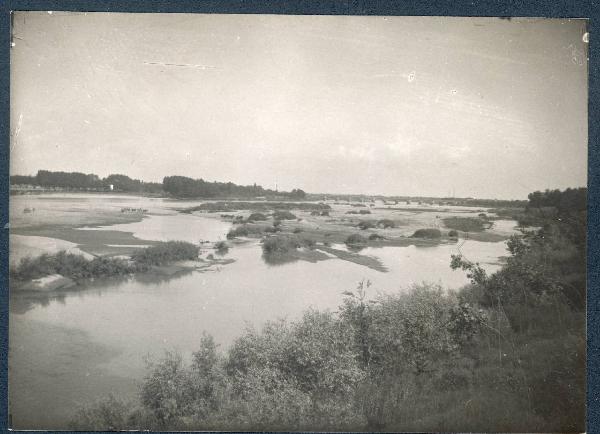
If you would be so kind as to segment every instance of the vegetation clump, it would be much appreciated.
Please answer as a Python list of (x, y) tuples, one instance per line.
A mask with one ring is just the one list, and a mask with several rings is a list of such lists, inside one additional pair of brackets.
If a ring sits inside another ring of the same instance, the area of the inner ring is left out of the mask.
[(314, 248), (315, 241), (308, 238), (301, 238), (296, 235), (277, 235), (275, 236), (270, 236), (264, 239), (262, 243), (263, 253), (268, 255), (277, 254), (285, 254), (302, 247)]
[(367, 243), (367, 238), (359, 234), (352, 234), (345, 239), (345, 244), (349, 246), (365, 246)]
[(376, 222), (372, 220), (363, 220), (358, 223), (357, 227), (363, 230), (374, 228), (376, 227)]
[(249, 232), (246, 224), (241, 226), (238, 226), (232, 229), (227, 233), (226, 238), (229, 239), (233, 239), (239, 237), (247, 237), (249, 234)]
[(244, 210), (250, 210), (264, 213), (275, 209), (278, 210), (327, 211), (331, 210), (330, 206), (322, 203), (300, 202), (279, 202), (265, 201), (261, 202), (255, 201), (251, 202), (237, 201), (226, 201), (206, 202), (197, 206), (181, 209), (180, 212), (189, 213), (196, 211), (215, 212), (228, 212)]
[(219, 241), (215, 243), (214, 248), (217, 252), (217, 253), (224, 254), (222, 253), (227, 253), (229, 249), (229, 245), (224, 241)]
[(296, 215), (286, 210), (278, 210), (273, 213), (273, 218), (276, 220), (293, 220), (297, 219)]
[(261, 221), (265, 221), (267, 220), (267, 216), (261, 213), (252, 213), (247, 219), (248, 222)]
[(395, 228), (396, 225), (395, 225), (394, 221), (393, 221), (389, 219), (382, 219), (377, 222), (377, 227), (384, 228), (384, 229), (389, 228)]
[(479, 218), (465, 217), (450, 217), (442, 219), (444, 224), (448, 229), (453, 229), (458, 231), (467, 232), (480, 232), (484, 230), (486, 223), (483, 219)]
[(57, 274), (76, 280), (97, 277), (103, 277), (123, 275), (141, 271), (145, 264), (135, 264), (120, 258), (110, 258), (96, 257), (92, 259), (86, 259), (83, 255), (68, 253), (63, 250), (55, 254), (43, 254), (34, 258), (26, 257), (22, 259), (17, 266), (11, 267), (10, 272), (11, 278), (21, 281), (26, 281), (39, 278), (50, 275)]
[(233, 239), (239, 237), (247, 237), (251, 235), (259, 235), (266, 231), (268, 227), (258, 225), (248, 224), (243, 224), (233, 228), (227, 233), (226, 238), (229, 239)]
[(441, 238), (441, 234), (442, 235), (440, 230), (435, 228), (426, 228), (424, 229), (419, 229), (414, 232), (412, 236), (414, 238), (436, 239)]
[(180, 241), (167, 241), (142, 249), (134, 253), (131, 257), (132, 260), (138, 264), (158, 266), (164, 265), (172, 262), (186, 260), (198, 260), (199, 246), (193, 244), (188, 242)]
[(448, 232), (448, 236), (451, 238), (458, 238), (458, 232), (455, 230), (451, 230)]
[(383, 240), (386, 239), (382, 236), (376, 233), (372, 233), (374, 234), (369, 235), (368, 240), (373, 241)]
[(137, 251), (131, 256), (131, 260), (108, 257), (96, 257), (87, 260), (83, 255), (69, 253), (62, 251), (55, 254), (43, 254), (34, 258), (27, 257), (22, 259), (18, 265), (10, 269), (10, 277), (20, 281), (26, 281), (54, 274), (58, 274), (75, 280), (101, 277), (120, 276), (149, 270), (153, 266), (162, 266), (173, 262), (187, 260), (198, 260), (199, 246), (183, 241), (170, 241), (158, 243), (154, 245)]

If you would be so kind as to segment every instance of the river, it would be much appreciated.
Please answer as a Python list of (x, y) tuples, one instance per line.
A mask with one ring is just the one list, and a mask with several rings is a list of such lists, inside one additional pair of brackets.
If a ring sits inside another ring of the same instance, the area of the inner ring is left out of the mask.
[[(373, 283), (367, 295), (374, 298), (379, 293), (391, 293), (424, 281), (439, 284), (448, 289), (457, 289), (469, 282), (463, 272), (449, 269), (450, 255), (460, 251), (472, 260), (479, 261), (490, 273), (500, 267), (499, 258), (507, 254), (505, 242), (484, 242), (472, 241), (423, 247), (417, 246), (368, 248), (359, 253), (377, 257), (389, 271), (382, 272), (336, 258), (315, 263), (299, 261), (273, 267), (262, 260), (260, 244), (255, 240), (232, 247), (226, 257), (236, 262), (212, 268), (209, 272), (192, 272), (164, 280), (140, 276), (119, 281), (111, 280), (97, 281), (85, 288), (42, 299), (11, 297), (9, 358), (10, 408), (13, 428), (44, 429), (67, 428), (66, 423), (77, 407), (111, 393), (127, 398), (133, 398), (146, 369), (145, 358), (158, 358), (167, 350), (179, 351), (186, 358), (197, 349), (203, 331), (211, 334), (224, 350), (247, 327), (259, 327), (266, 321), (280, 318), (295, 319), (307, 308), (336, 310), (343, 300), (342, 292), (354, 289), (360, 280), (367, 279)], [(137, 238), (154, 241), (180, 239), (194, 242), (223, 239), (231, 225), (218, 219), (172, 212), (173, 201), (151, 200), (153, 213), (142, 221), (83, 229), (131, 232)], [(114, 200), (105, 199), (118, 208), (132, 201)], [(60, 205), (77, 210), (70, 201), (55, 199)], [(40, 212), (45, 212), (42, 200), (36, 203)], [(512, 222), (501, 225), (504, 230), (511, 228)]]

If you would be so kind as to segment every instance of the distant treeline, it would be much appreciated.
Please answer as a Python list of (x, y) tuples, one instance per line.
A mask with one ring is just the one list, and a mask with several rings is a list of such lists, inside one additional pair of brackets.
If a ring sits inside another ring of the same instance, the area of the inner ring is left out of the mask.
[(30, 176), (18, 175), (10, 176), (10, 181), (11, 185), (27, 185), (38, 186), (48, 188), (59, 188), (75, 190), (109, 190), (112, 184), (112, 190), (126, 192), (151, 193), (162, 193), (163, 188), (161, 183), (145, 182), (136, 179), (132, 179), (126, 175), (112, 174), (102, 179), (98, 175), (92, 174), (86, 174), (78, 172), (70, 172), (39, 170), (35, 176)]
[(211, 182), (204, 181), (203, 179), (196, 179), (180, 176), (170, 176), (164, 178), (162, 186), (164, 191), (169, 194), (178, 197), (204, 197), (208, 198), (225, 197), (237, 197), (242, 198), (246, 197), (275, 196), (282, 196), (297, 199), (305, 199), (306, 193), (299, 189), (295, 189), (288, 193), (284, 192), (279, 192), (269, 189), (264, 189), (262, 186), (255, 184), (248, 186), (237, 185), (231, 182), (224, 183), (215, 181)]
[(73, 190), (116, 191), (121, 192), (167, 194), (177, 197), (194, 198), (206, 198), (227, 197), (246, 198), (264, 196), (277, 196), (281, 198), (304, 199), (307, 193), (299, 189), (295, 189), (290, 192), (279, 192), (264, 188), (258, 185), (244, 186), (238, 185), (231, 182), (212, 182), (180, 176), (169, 176), (164, 178), (162, 183), (146, 182), (120, 174), (112, 174), (102, 179), (98, 175), (75, 172), (56, 172), (44, 170), (39, 170), (35, 176), (14, 175), (10, 177), (10, 185), (29, 185), (50, 188), (57, 188)]

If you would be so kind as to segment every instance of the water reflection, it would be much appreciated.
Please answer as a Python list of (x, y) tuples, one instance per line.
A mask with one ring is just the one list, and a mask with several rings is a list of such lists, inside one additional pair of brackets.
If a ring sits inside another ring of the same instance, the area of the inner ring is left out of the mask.
[(18, 314), (24, 314), (30, 310), (39, 307), (47, 307), (54, 303), (58, 303), (62, 305), (66, 305), (67, 299), (72, 297), (83, 298), (90, 296), (97, 297), (101, 297), (109, 291), (114, 291), (131, 282), (135, 282), (145, 286), (156, 286), (180, 279), (196, 271), (192, 268), (179, 270), (175, 273), (171, 274), (163, 274), (154, 272), (140, 273), (133, 276), (119, 276), (104, 278), (89, 279), (70, 288), (52, 292), (30, 291), (16, 291), (10, 293), (10, 298), (9, 309), (11, 313)]
[(263, 252), (262, 257), (263, 261), (270, 266), (280, 266), (292, 263), (300, 260), (300, 258), (290, 253), (273, 252), (269, 253)]

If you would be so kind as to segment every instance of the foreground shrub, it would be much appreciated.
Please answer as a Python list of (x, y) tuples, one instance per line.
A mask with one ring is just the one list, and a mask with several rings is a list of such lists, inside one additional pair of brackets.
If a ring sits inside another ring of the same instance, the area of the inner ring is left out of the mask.
[(448, 236), (452, 238), (458, 238), (458, 232), (455, 230), (451, 230), (448, 232)]
[(420, 229), (416, 230), (412, 236), (414, 238), (419, 238), (434, 239), (441, 238), (441, 231), (438, 229), (432, 228), (428, 228), (426, 229)]
[(384, 237), (378, 234), (374, 233), (370, 235), (369, 234), (368, 240), (375, 241), (380, 240), (384, 240)]

